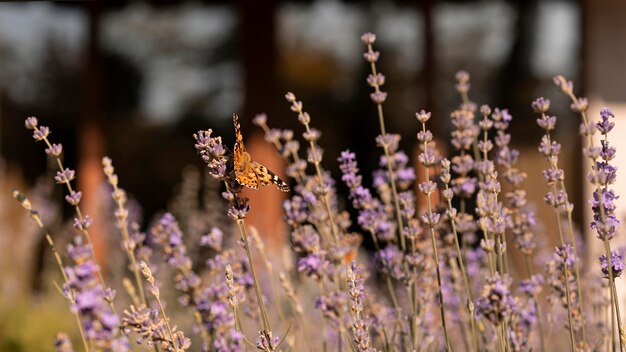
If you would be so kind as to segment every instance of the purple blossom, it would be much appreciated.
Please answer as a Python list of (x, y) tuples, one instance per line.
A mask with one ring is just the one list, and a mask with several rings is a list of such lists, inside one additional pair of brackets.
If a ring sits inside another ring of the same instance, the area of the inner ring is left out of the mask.
[(403, 255), (396, 245), (389, 245), (383, 249), (382, 249), (375, 254), (375, 260), (378, 265), (380, 270), (384, 273), (395, 279), (402, 279), (404, 276), (404, 272), (402, 267), (403, 259)]
[(50, 131), (49, 127), (45, 126), (41, 126), (38, 128), (35, 127), (35, 129), (33, 132), (33, 138), (37, 141), (41, 141), (45, 139), (49, 136), (50, 132)]
[(74, 352), (74, 350), (70, 339), (68, 335), (64, 333), (58, 333), (55, 339), (54, 345), (55, 349), (56, 352)]
[(550, 106), (550, 100), (542, 97), (540, 97), (531, 103), (531, 106), (536, 113), (544, 113), (548, 111)]
[(227, 169), (228, 157), (226, 156), (227, 152), (227, 148), (222, 143), (221, 137), (211, 137), (212, 131), (213, 130), (209, 129), (205, 131), (199, 131), (195, 134), (193, 136), (196, 141), (195, 148), (209, 168), (209, 173), (214, 179), (221, 180), (227, 177)]
[(38, 123), (38, 121), (36, 117), (35, 117), (32, 116), (25, 119), (25, 127), (28, 129), (34, 129), (37, 127)]
[(380, 52), (376, 51), (368, 51), (363, 54), (364, 59), (368, 62), (371, 63), (375, 63), (377, 62), (380, 55)]
[(541, 274), (536, 274), (529, 278), (530, 279), (522, 280), (520, 283), (518, 290), (523, 293), (529, 297), (536, 297), (541, 291), (541, 286), (545, 283), (543, 278)]
[(223, 238), (223, 233), (220, 229), (216, 227), (212, 227), (209, 232), (205, 235), (201, 237), (200, 242), (200, 246), (207, 246), (216, 251), (219, 252), (222, 250)]
[(331, 268), (331, 265), (329, 261), (325, 259), (321, 254), (312, 253), (308, 255), (299, 259), (297, 265), (298, 272), (302, 272), (307, 276), (312, 278), (316, 280), (320, 280), (328, 273)]
[(348, 298), (346, 293), (342, 291), (331, 291), (330, 293), (324, 294), (317, 298), (315, 304), (315, 308), (320, 310), (324, 316), (327, 319), (334, 324), (338, 324), (339, 320), (347, 310), (349, 306)]
[[(593, 198), (590, 202), (593, 213), (593, 220), (591, 223), (591, 228), (596, 230), (598, 238), (603, 240), (606, 239), (610, 240), (615, 236), (616, 230), (620, 223), (615, 214), (616, 207), (614, 202), (619, 196), (615, 195), (614, 191), (611, 189), (603, 191), (599, 187), (593, 194)], [(600, 199), (600, 193), (602, 196)]]
[(175, 277), (175, 287), (183, 292), (183, 301), (187, 301), (195, 295), (201, 284), (201, 280), (195, 273), (192, 268), (192, 260), (188, 257), (186, 247), (181, 239), (183, 235), (174, 216), (167, 212), (150, 231), (156, 243), (161, 245), (166, 262), (176, 270), (180, 274)]
[(425, 123), (429, 120), (431, 116), (431, 112), (427, 112), (424, 110), (419, 111), (421, 112), (416, 113), (416, 117), (419, 122), (423, 124), (424, 123)]
[(74, 222), (73, 225), (77, 230), (82, 231), (86, 231), (93, 223), (93, 221), (89, 215), (86, 215), (83, 219), (78, 218), (74, 218)]
[[(625, 267), (623, 261), (622, 254), (615, 250), (611, 251), (611, 260), (612, 274), (613, 278), (620, 277)], [(601, 265), (601, 269), (603, 274), (605, 278), (609, 278), (609, 265), (606, 253), (600, 256), (599, 259)]]
[(296, 253), (308, 253), (317, 252), (320, 247), (320, 239), (315, 229), (312, 225), (307, 224), (301, 227), (296, 228), (292, 231), (291, 236), (291, 241), (293, 249)]
[(363, 43), (367, 45), (371, 45), (375, 43), (376, 39), (376, 35), (375, 34), (370, 32), (366, 32), (361, 36), (361, 40)]
[(510, 292), (509, 287), (512, 280), (506, 275), (502, 278), (497, 272), (494, 277), (488, 278), (480, 298), (476, 302), (476, 312), (478, 316), (481, 316), (488, 320), (495, 326), (499, 325), (502, 321), (508, 321), (512, 313), (516, 308), (516, 303)]
[[(128, 351), (128, 344), (125, 338), (119, 336), (119, 328), (120, 320), (113, 312), (109, 304), (112, 298), (112, 291), (104, 288), (98, 276), (98, 267), (90, 254), (91, 250), (88, 245), (83, 244), (81, 238), (76, 238), (73, 244), (68, 245), (68, 253), (74, 262), (73, 266), (65, 266), (65, 273), (68, 279), (64, 286), (64, 291), (72, 303), (70, 307), (71, 311), (78, 314), (86, 338), (91, 341), (92, 345), (96, 348), (108, 351)], [(115, 350), (110, 346), (116, 346)]]
[(45, 153), (49, 155), (51, 155), (55, 157), (60, 157), (62, 150), (63, 149), (61, 144), (52, 144), (51, 147), (45, 149)]
[(600, 122), (596, 123), (596, 127), (599, 132), (604, 135), (608, 134), (613, 128), (614, 128), (615, 124), (611, 119), (615, 117), (610, 108), (602, 108), (600, 112), (601, 120)]
[(78, 192), (73, 191), (72, 190), (70, 194), (65, 196), (65, 200), (70, 204), (74, 206), (76, 206), (79, 204), (82, 197), (82, 192), (78, 191)]
[(59, 184), (68, 183), (74, 179), (75, 177), (75, 171), (67, 168), (62, 171), (57, 171), (57, 173), (54, 179)]

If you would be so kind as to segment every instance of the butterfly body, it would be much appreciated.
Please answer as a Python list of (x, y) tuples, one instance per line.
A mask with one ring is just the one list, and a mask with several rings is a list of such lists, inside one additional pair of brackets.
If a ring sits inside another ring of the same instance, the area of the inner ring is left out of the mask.
[(250, 154), (246, 151), (243, 143), (243, 139), (240, 126), (237, 115), (233, 115), (233, 120), (236, 136), (233, 159), (234, 163), (234, 169), (237, 182), (243, 186), (254, 189), (258, 189), (260, 185), (266, 185), (272, 182), (280, 191), (287, 192), (290, 190), (288, 185), (275, 174), (264, 166), (252, 160)]

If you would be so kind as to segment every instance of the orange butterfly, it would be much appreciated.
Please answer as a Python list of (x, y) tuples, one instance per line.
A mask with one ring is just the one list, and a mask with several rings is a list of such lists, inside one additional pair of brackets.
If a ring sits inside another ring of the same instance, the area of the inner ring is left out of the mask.
[(288, 192), (290, 189), (288, 185), (275, 174), (264, 166), (252, 160), (250, 154), (246, 152), (243, 142), (240, 125), (238, 121), (238, 116), (234, 113), (233, 119), (236, 135), (236, 142), (234, 148), (234, 166), (236, 179), (239, 184), (254, 189), (258, 189), (259, 185), (268, 185), (270, 182), (277, 186), (278, 189), (284, 192)]

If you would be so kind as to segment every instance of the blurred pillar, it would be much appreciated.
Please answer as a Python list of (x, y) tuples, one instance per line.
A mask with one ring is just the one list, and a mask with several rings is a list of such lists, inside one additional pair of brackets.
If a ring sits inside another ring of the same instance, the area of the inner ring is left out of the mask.
[[(244, 97), (243, 112), (240, 117), (247, 148), (254, 160), (261, 163), (284, 179), (284, 162), (270, 143), (264, 142), (262, 130), (252, 126), (251, 121), (255, 114), (263, 112), (267, 113), (271, 121), (277, 121), (274, 112), (275, 102), (281, 97), (276, 88), (276, 68), (277, 60), (275, 34), (275, 19), (276, 1), (240, 0), (238, 4), (239, 14), (239, 47), (244, 79)], [(280, 248), (286, 241), (286, 227), (283, 219), (282, 202), (285, 198), (284, 194), (271, 185), (256, 190), (246, 190), (246, 196), (250, 198), (252, 210), (248, 218), (248, 224), (256, 227), (269, 246), (270, 250)]]
[[(424, 36), (423, 41), (423, 46), (421, 50), (423, 57), (423, 63), (421, 73), (418, 78), (421, 82), (417, 83), (423, 85), (424, 89), (424, 109), (431, 112), (435, 116), (440, 117), (439, 113), (436, 109), (435, 99), (436, 85), (435, 79), (437, 75), (436, 48), (436, 35), (434, 29), (433, 13), (434, 5), (434, 0), (423, 0), (419, 2), (423, 25), (422, 31)], [(441, 115), (441, 118), (434, 118), (429, 121), (429, 127), (435, 136), (439, 136), (444, 135), (448, 125), (448, 119)]]
[(104, 89), (104, 70), (99, 38), (100, 34), (100, 22), (104, 3), (100, 2), (86, 2), (84, 6), (87, 14), (87, 35), (83, 60), (82, 84), (83, 92), (81, 107), (81, 117), (78, 123), (78, 161), (77, 165), (78, 179), (78, 188), (83, 192), (82, 209), (95, 221), (89, 231), (93, 241), (98, 263), (102, 268), (106, 268), (104, 260), (106, 256), (106, 218), (99, 190), (104, 181), (101, 163), (101, 159), (104, 154), (104, 139), (102, 133), (102, 124), (105, 118)]

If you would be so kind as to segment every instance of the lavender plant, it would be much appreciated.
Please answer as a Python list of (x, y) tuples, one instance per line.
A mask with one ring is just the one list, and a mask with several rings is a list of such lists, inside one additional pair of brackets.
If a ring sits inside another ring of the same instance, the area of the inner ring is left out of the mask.
[[(608, 141), (615, 119), (610, 109), (602, 109), (598, 123), (589, 122), (587, 99), (575, 97), (572, 83), (559, 76), (554, 81), (572, 101), (571, 108), (582, 116), (581, 133), (586, 141), (584, 152), (592, 164), (588, 179), (594, 189), (590, 203), (594, 216), (590, 226), (605, 246), (595, 276), (603, 281), (595, 285), (610, 296), (592, 297), (590, 309), (584, 304), (583, 263), (574, 234), (573, 208), (564, 185), (565, 174), (558, 164), (561, 145), (554, 140), (556, 118), (547, 114), (551, 102), (540, 97), (531, 104), (544, 135), (538, 151), (549, 163), (543, 175), (550, 190), (543, 199), (553, 208), (558, 228), (559, 245), (544, 263), (544, 276), (535, 271), (539, 219), (529, 206), (524, 184), (527, 174), (516, 166), (521, 153), (510, 145), (513, 137), (508, 129), (513, 116), (505, 109), (477, 105), (469, 99), (470, 77), (465, 71), (457, 72), (455, 88), (462, 102), (450, 115), (452, 156), (442, 156), (426, 123), (437, 116), (425, 111), (417, 112), (418, 168), (409, 167), (412, 156), (399, 148), (400, 135), (387, 132), (383, 107), (388, 94), (381, 90), (386, 80), (376, 67), (381, 54), (373, 49), (377, 36), (368, 32), (360, 38), (366, 46), (364, 57), (371, 71), (367, 78), (381, 131), (373, 142), (382, 149), (371, 185), (365, 185), (356, 154), (346, 149), (336, 158), (341, 177), (349, 192), (345, 203), (338, 192), (331, 171), (323, 168), (322, 133), (313, 127), (312, 119), (294, 93), (284, 95), (302, 128), (303, 145), (295, 131), (271, 128), (264, 113), (253, 119), (286, 162), (293, 191), (283, 203), (290, 255), (283, 264), (264, 248), (263, 236), (245, 222), (252, 209), (243, 192), (245, 186), (264, 193), (263, 185), (271, 183), (286, 192), (290, 187), (246, 153), (236, 115), (234, 119), (237, 141), (232, 150), (210, 129), (194, 133), (195, 148), (206, 165), (207, 176), (221, 186), (221, 201), (228, 205), (222, 212), (232, 220), (237, 233), (230, 233), (211, 213), (203, 236), (189, 236), (172, 213), (162, 214), (145, 233), (129, 217), (126, 192), (121, 188), (110, 159), (103, 158), (103, 168), (115, 203), (114, 218), (130, 270), (121, 276), (127, 295), (114, 295), (96, 261), (90, 235), (91, 220), (79, 207), (82, 195), (71, 184), (77, 173), (61, 164), (62, 145), (49, 142), (50, 129), (31, 116), (24, 122), (36, 141), (42, 141), (59, 169), (55, 180), (67, 188), (66, 200), (74, 209), (79, 235), (70, 242), (63, 256), (57, 249), (43, 219), (23, 193), (15, 191), (14, 196), (44, 233), (64, 281), (58, 290), (67, 300), (85, 351), (128, 351), (131, 341), (154, 351), (279, 351), (283, 350), (338, 351), (544, 351), (568, 349), (550, 336), (553, 330), (569, 343), (569, 351), (596, 351), (625, 346), (616, 283), (625, 268), (622, 252), (610, 248), (619, 224), (615, 203), (616, 149)], [(196, 181), (177, 202), (183, 223), (202, 215), (194, 204), (183, 204), (200, 190)], [(68, 335), (60, 333), (53, 342), (57, 351), (74, 351)], [(524, 275), (515, 270), (508, 243), (523, 256)], [(370, 238), (374, 249), (360, 248), (364, 235)], [(543, 305), (542, 289), (547, 287), (549, 307)], [(601, 133), (600, 146), (594, 146), (593, 133)], [(122, 316), (117, 315), (114, 302), (124, 307)], [(167, 301), (167, 297), (177, 297), (178, 305)], [(353, 225), (349, 207), (357, 214)], [(193, 324), (192, 334), (182, 331)]]

